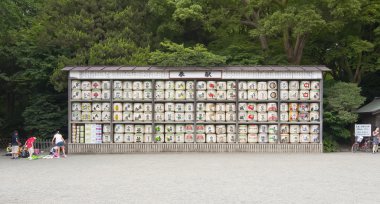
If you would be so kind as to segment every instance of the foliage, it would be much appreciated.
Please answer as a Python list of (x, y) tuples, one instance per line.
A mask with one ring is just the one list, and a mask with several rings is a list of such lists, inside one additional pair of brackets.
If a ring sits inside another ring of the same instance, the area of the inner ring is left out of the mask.
[(323, 151), (328, 153), (330, 152), (334, 152), (338, 151), (339, 145), (336, 141), (331, 139), (332, 138), (325, 138), (323, 141)]

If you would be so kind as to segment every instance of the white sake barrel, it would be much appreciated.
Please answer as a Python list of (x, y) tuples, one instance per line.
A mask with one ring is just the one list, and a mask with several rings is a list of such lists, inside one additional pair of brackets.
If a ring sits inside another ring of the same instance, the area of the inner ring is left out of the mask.
[(133, 119), (133, 112), (123, 112), (122, 116), (122, 120), (125, 121), (132, 121)]
[(165, 141), (165, 137), (164, 134), (155, 134), (154, 137), (155, 142), (158, 143), (163, 143)]
[(215, 125), (205, 125), (205, 132), (206, 134), (210, 134), (215, 133)]
[(111, 141), (111, 137), (110, 133), (103, 133), (102, 136), (102, 142), (105, 143), (110, 143)]
[(249, 81), (248, 80), (247, 85), (248, 90), (257, 90), (257, 82), (255, 81)]
[(226, 103), (226, 110), (227, 112), (232, 111), (236, 111), (236, 107), (235, 103)]
[(174, 112), (175, 110), (175, 104), (173, 103), (165, 103), (165, 111), (168, 112)]
[(194, 142), (194, 134), (187, 133), (186, 135), (185, 133), (185, 141), (186, 143), (190, 143)]
[(226, 126), (224, 125), (216, 125), (215, 129), (215, 133), (218, 134), (226, 134), (227, 130), (226, 131)]
[(265, 103), (261, 103), (257, 104), (257, 111), (260, 112), (266, 112), (267, 110), (267, 104)]
[(215, 111), (216, 106), (215, 103), (206, 103), (205, 106), (206, 108), (204, 109), (208, 112), (211, 111)]
[(124, 125), (122, 124), (115, 124), (114, 127), (114, 132), (117, 133), (124, 133), (125, 132), (124, 127)]
[(268, 134), (266, 133), (259, 133), (258, 136), (258, 142), (261, 143), (268, 143)]
[(280, 112), (280, 121), (285, 122), (289, 121), (289, 117), (288, 112)]
[(277, 134), (278, 128), (278, 126), (276, 125), (269, 125), (268, 128), (268, 133), (271, 134)]
[(288, 100), (289, 98), (289, 91), (285, 90), (281, 90), (280, 93), (280, 99), (283, 100)]
[(102, 107), (101, 109), (102, 105), (101, 103), (92, 103), (92, 105), (91, 110), (94, 111), (101, 111)]
[(168, 90), (174, 90), (175, 86), (175, 85), (174, 81), (165, 81), (165, 89)]
[(174, 112), (165, 112), (165, 121), (174, 121), (175, 120), (175, 116)]
[(184, 143), (184, 140), (185, 134), (176, 134), (174, 135), (175, 137), (175, 142), (178, 143)]
[(222, 91), (227, 90), (227, 82), (223, 81), (220, 81), (216, 82), (217, 91), (218, 90)]
[(283, 125), (280, 125), (280, 133), (283, 134), (288, 134), (289, 132), (289, 125), (285, 124), (281, 124)]
[(290, 134), (290, 143), (299, 143), (299, 138), (300, 140), (299, 135), (299, 134)]
[(311, 81), (311, 89), (314, 90), (319, 90), (320, 88), (320, 82), (318, 81)]
[(236, 126), (234, 125), (227, 125), (226, 130), (228, 134), (235, 134), (236, 132)]
[(248, 125), (248, 133), (250, 134), (255, 133), (256, 135), (259, 131), (258, 125), (257, 125), (252, 124)]
[(299, 103), (298, 107), (298, 111), (302, 112), (306, 112), (310, 110), (309, 107), (309, 103)]
[(125, 124), (124, 127), (124, 132), (127, 133), (134, 133), (135, 132), (134, 125), (130, 124)]
[(248, 137), (248, 143), (257, 143), (258, 141), (258, 134), (254, 133), (249, 134), (247, 135)]
[(142, 89), (152, 89), (153, 87), (152, 82), (150, 81), (143, 81), (143, 85)]
[(174, 134), (165, 134), (165, 142), (168, 143), (174, 143), (175, 141), (175, 139)]
[(144, 125), (135, 125), (134, 129), (134, 133), (138, 134), (139, 133), (144, 133), (145, 129)]
[(110, 133), (111, 131), (111, 126), (108, 124), (103, 124), (102, 128), (102, 132), (105, 133)]
[(111, 88), (111, 86), (110, 81), (102, 81), (101, 84), (101, 89), (106, 90), (110, 90)]
[(239, 90), (247, 90), (248, 88), (247, 82), (245, 81), (240, 81), (238, 84)]
[(124, 134), (122, 133), (118, 133), (114, 134), (114, 142), (117, 143), (123, 143), (124, 141)]
[(102, 103), (101, 111), (111, 111), (110, 104), (111, 103)]
[(289, 143), (290, 141), (290, 135), (288, 134), (282, 134), (281, 133), (280, 138), (281, 143)]
[(227, 81), (227, 90), (232, 90), (236, 89), (236, 82), (234, 81)]
[(152, 90), (144, 90), (143, 93), (143, 99), (146, 100), (151, 100), (153, 96), (153, 94)]
[(310, 141), (310, 135), (308, 134), (301, 134), (299, 135), (300, 139), (300, 142), (303, 143), (309, 143)]
[(319, 103), (310, 103), (310, 111), (319, 111)]
[(194, 113), (192, 112), (185, 112), (184, 115), (185, 118), (183, 119), (186, 121), (193, 121), (194, 119)]
[(122, 98), (125, 100), (133, 100), (133, 91), (131, 90), (124, 90), (122, 93)]
[(179, 112), (184, 112), (185, 110), (185, 104), (183, 103), (175, 103), (174, 107), (175, 105), (174, 111)]
[(230, 143), (235, 143), (236, 141), (236, 134), (227, 134), (227, 142)]
[(123, 91), (121, 90), (114, 90), (113, 93), (113, 99), (118, 100), (124, 99), (123, 98)]
[(216, 135), (217, 141), (217, 143), (226, 143), (227, 141), (227, 135), (225, 134), (218, 134)]
[(289, 90), (294, 90), (298, 91), (299, 87), (299, 81), (290, 81), (289, 84)]
[(214, 90), (207, 90), (206, 94), (207, 96), (206, 95), (206, 100), (216, 100), (216, 91)]
[(151, 143), (152, 141), (152, 134), (144, 134), (144, 143)]
[(310, 131), (310, 126), (305, 124), (301, 125), (300, 126), (300, 133), (302, 134), (306, 134), (307, 132), (307, 135)]
[(92, 117), (91, 112), (87, 111), (82, 111), (81, 116), (81, 120), (87, 121), (91, 121)]
[(239, 99), (242, 100), (248, 100), (248, 95), (247, 91), (240, 91), (238, 92), (239, 96)]
[(268, 90), (277, 90), (277, 81), (268, 81), (267, 85), (268, 83), (268, 88), (267, 86)]
[(206, 100), (207, 96), (206, 91), (197, 91), (196, 94), (197, 99), (200, 100)]
[(256, 103), (248, 103), (247, 106), (247, 111), (257, 111)]
[(236, 98), (236, 91), (234, 90), (227, 90), (227, 100), (235, 100)]
[(196, 128), (196, 133), (205, 133), (205, 125), (197, 125)]
[(72, 114), (71, 120), (74, 121), (80, 121), (82, 119), (81, 112), (79, 111), (73, 111)]
[(219, 111), (220, 112), (221, 111), (222, 112), (226, 111), (226, 107), (225, 103), (216, 103), (215, 107), (215, 111)]
[(205, 139), (205, 134), (196, 134), (196, 142), (199, 143), (205, 143), (206, 137)]
[(283, 112), (288, 111), (289, 110), (288, 103), (280, 103), (280, 111)]
[(266, 91), (258, 91), (258, 100), (267, 100), (268, 98), (268, 92)]
[(207, 90), (212, 90), (216, 89), (216, 82), (214, 81), (207, 81), (206, 85), (207, 83)]
[(173, 90), (165, 90), (165, 100), (174, 100), (175, 98), (175, 91)]
[(259, 112), (257, 116), (258, 123), (259, 122), (264, 122), (268, 121), (268, 116), (267, 112)]
[(92, 90), (91, 93), (91, 99), (94, 100), (98, 100), (102, 99), (102, 94), (101, 90)]
[(188, 100), (192, 100), (196, 97), (194, 97), (195, 95), (193, 90), (188, 90), (184, 93), (186, 94), (186, 99)]
[(268, 100), (276, 100), (277, 98), (277, 90), (268, 90), (267, 96)]
[(289, 111), (298, 111), (298, 103), (288, 103), (289, 105)]
[(83, 91), (84, 90), (88, 90), (86, 91), (91, 90), (91, 82), (89, 81), (82, 81), (81, 84), (81, 90)]
[(217, 138), (216, 134), (206, 134), (206, 142), (209, 143), (216, 143), (217, 139)]
[(187, 112), (193, 112), (194, 110), (194, 104), (192, 103), (186, 103), (184, 106), (184, 110)]
[(163, 81), (156, 81), (155, 84), (155, 89), (157, 90), (161, 90), (165, 89), (165, 82)]
[(72, 90), (72, 96), (71, 94), (72, 99), (79, 100), (77, 99), (82, 99), (82, 91), (78, 89), (74, 89), (76, 90)]
[(215, 120), (218, 121), (222, 121), (222, 122), (226, 121), (226, 113), (224, 112), (216, 112), (215, 115)]
[(165, 131), (164, 125), (160, 125), (162, 124), (158, 125), (155, 125), (155, 132), (158, 133), (164, 133)]
[(245, 111), (240, 111), (238, 114), (238, 120), (241, 121), (246, 121), (247, 119), (247, 112)]
[(185, 133), (185, 125), (181, 124), (177, 124), (176, 126), (175, 124), (175, 132), (178, 133)]
[(299, 96), (300, 100), (309, 100), (310, 99), (310, 95), (309, 90), (300, 90), (299, 92)]
[(186, 89), (189, 90), (193, 90), (194, 88), (194, 82), (192, 81), (186, 81)]
[(173, 117), (175, 117), (175, 121), (184, 121), (185, 119), (185, 113), (181, 112), (175, 112), (175, 116)]
[(238, 137), (238, 142), (241, 143), (247, 143), (248, 141), (247, 134), (239, 134)]
[(84, 100), (91, 100), (91, 93), (93, 92), (89, 91), (82, 91), (82, 96), (80, 97)]
[(277, 111), (277, 103), (267, 103), (267, 111)]
[(314, 134), (318, 134), (319, 132), (319, 125), (310, 125), (310, 133)]
[(155, 99), (158, 100), (164, 100), (165, 96), (165, 91), (161, 90), (156, 90), (154, 94), (155, 95)]
[(204, 112), (196, 112), (196, 120), (201, 121), (205, 121), (206, 119), (206, 113)]
[(246, 103), (239, 103), (238, 106), (239, 111), (247, 111), (248, 109), (247, 105), (248, 107), (248, 104)]
[(269, 134), (268, 137), (268, 142), (271, 143), (276, 143), (277, 141), (277, 135), (275, 134)]
[(133, 120), (136, 121), (144, 121), (145, 119), (144, 114), (141, 112), (134, 112), (133, 115)]
[(92, 110), (92, 106), (91, 103), (82, 103), (81, 106), (81, 110), (84, 111), (91, 111)]
[(198, 90), (206, 90), (207, 85), (205, 81), (197, 81), (196, 88)]
[(278, 121), (278, 117), (277, 112), (271, 111), (270, 110), (267, 114), (267, 118), (269, 122), (274, 122)]
[(290, 125), (289, 128), (289, 132), (292, 134), (299, 134), (300, 133), (300, 129), (299, 125)]
[(143, 103), (134, 103), (133, 106), (133, 111), (136, 112), (143, 112), (144, 111), (144, 107)]
[(127, 143), (133, 143), (134, 141), (134, 134), (125, 133), (124, 136), (124, 142)]
[(257, 112), (252, 111), (248, 111), (250, 112), (247, 112), (246, 118), (247, 116), (246, 120), (249, 121), (257, 121), (258, 120), (258, 116)]
[(268, 83), (264, 81), (260, 81), (259, 83), (258, 81), (257, 87), (258, 85), (257, 89), (260, 91), (266, 91), (268, 89), (267, 84)]
[(310, 100), (319, 100), (320, 98), (320, 94), (319, 90), (310, 90)]
[(216, 120), (215, 116), (215, 112), (206, 112), (205, 119), (206, 121), (211, 122)]
[(133, 82), (131, 81), (123, 81), (122, 84), (122, 89), (127, 90), (132, 90), (133, 88)]
[(300, 84), (300, 89), (303, 90), (309, 90), (311, 87), (310, 81), (301, 81)]
[(118, 81), (113, 81), (113, 88), (114, 90), (118, 90), (122, 89), (123, 85), (122, 81), (120, 81), (116, 80)]
[(258, 92), (255, 90), (248, 90), (247, 95), (247, 99), (250, 100), (257, 100), (258, 98)]
[(310, 112), (309, 118), (311, 122), (318, 122), (319, 120), (319, 112), (315, 111), (311, 111), (313, 112)]
[(259, 125), (259, 133), (268, 133), (268, 125)]
[(143, 111), (146, 112), (151, 112), (153, 110), (152, 105), (151, 103), (144, 103), (143, 106)]
[(134, 137), (134, 142), (137, 143), (143, 143), (144, 141), (144, 135), (142, 134), (135, 134)]
[(310, 116), (308, 112), (299, 112), (298, 116), (298, 120), (301, 122), (306, 122), (310, 121)]
[(72, 111), (81, 111), (81, 103), (72, 103)]
[(144, 119), (146, 121), (152, 121), (153, 120), (152, 113), (153, 112), (144, 112), (143, 120)]
[(241, 134), (247, 134), (248, 132), (248, 126), (246, 125), (239, 125), (238, 128), (238, 133)]
[(226, 100), (227, 98), (227, 91), (217, 91), (216, 94), (216, 99), (219, 100)]
[(104, 121), (110, 121), (111, 119), (111, 112), (108, 112), (105, 111), (101, 112), (101, 120)]
[(144, 133), (152, 133), (152, 125), (145, 125), (144, 128)]
[(183, 90), (176, 90), (175, 93), (175, 100), (185, 100), (186, 98), (186, 92)]
[(226, 121), (229, 122), (236, 121), (236, 113), (234, 112), (226, 112)]
[(91, 84), (91, 88), (94, 89), (101, 89), (102, 87), (101, 86), (101, 82), (99, 81), (92, 81)]
[(288, 118), (290, 122), (294, 122), (298, 120), (298, 112), (294, 111), (290, 111), (289, 114), (289, 118)]
[(157, 103), (154, 105), (154, 109), (156, 113), (159, 112), (160, 112), (160, 113), (165, 111), (165, 105), (161, 103)]
[(134, 90), (132, 94), (133, 100), (142, 100), (143, 98), (143, 92), (139, 90), (137, 91)]
[(289, 93), (289, 97), (288, 95), (289, 99), (290, 100), (298, 100), (299, 98), (299, 91), (290, 90)]
[(319, 141), (319, 134), (310, 134), (310, 142), (314, 143), (318, 143)]
[(288, 81), (281, 81), (280, 84), (280, 88), (281, 90), (285, 90), (289, 89), (289, 86)]
[(204, 103), (197, 103), (196, 106), (196, 110), (199, 111), (205, 111), (206, 109), (206, 104)]
[(71, 83), (71, 89), (81, 89), (81, 82), (78, 80), (72, 80)]
[(186, 124), (185, 127), (185, 133), (193, 133), (194, 131), (194, 125), (190, 124)]

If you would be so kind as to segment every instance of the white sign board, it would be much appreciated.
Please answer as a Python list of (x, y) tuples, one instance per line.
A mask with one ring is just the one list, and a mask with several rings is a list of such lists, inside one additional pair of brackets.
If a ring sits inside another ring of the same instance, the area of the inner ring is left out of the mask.
[(371, 124), (355, 124), (355, 136), (358, 136), (367, 137), (371, 136)]
[(182, 78), (197, 78), (207, 79), (222, 78), (222, 71), (170, 71), (169, 76), (169, 78), (179, 79)]

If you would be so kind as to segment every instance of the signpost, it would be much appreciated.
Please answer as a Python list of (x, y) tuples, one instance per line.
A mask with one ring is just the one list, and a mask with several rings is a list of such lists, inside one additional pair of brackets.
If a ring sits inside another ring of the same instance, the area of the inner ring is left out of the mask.
[(371, 124), (355, 124), (355, 136), (358, 137), (370, 137), (371, 135)]

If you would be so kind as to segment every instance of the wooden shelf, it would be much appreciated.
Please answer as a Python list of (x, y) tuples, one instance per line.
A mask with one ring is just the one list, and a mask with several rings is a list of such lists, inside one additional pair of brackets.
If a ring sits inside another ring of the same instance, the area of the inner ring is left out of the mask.
[(147, 102), (151, 103), (152, 101), (152, 99), (142, 100), (119, 100), (113, 99), (113, 102), (116, 103), (124, 102), (135, 103), (147, 103)]
[(235, 100), (196, 100), (196, 102), (203, 103), (234, 103), (237, 101)]
[(72, 99), (71, 98), (71, 102), (111, 102), (111, 100), (82, 100), (74, 99), (76, 100)]
[(278, 124), (278, 122), (261, 122), (254, 121), (250, 122), (238, 122), (238, 124)]
[(153, 123), (158, 124), (192, 124), (195, 122), (193, 121), (156, 121)]
[(194, 101), (194, 99), (191, 99), (187, 100), (155, 100), (155, 103), (193, 103)]
[(277, 100), (239, 100), (238, 103), (276, 103), (279, 101)]
[(198, 122), (198, 121), (195, 123), (200, 124), (216, 124), (214, 125), (222, 124), (220, 125), (227, 124), (236, 124), (236, 122), (235, 121), (231, 122)]
[(150, 121), (112, 121), (113, 124), (151, 124), (154, 122)]
[(105, 121), (71, 121), (72, 124), (87, 124), (85, 123), (90, 124), (109, 124), (112, 122), (108, 121), (109, 122)]
[(319, 100), (280, 100), (280, 103), (285, 103), (283, 102), (292, 103), (296, 103), (294, 102), (301, 103), (318, 103), (321, 101)]
[(282, 124), (314, 124), (318, 125), (321, 123), (319, 122), (279, 122)]

